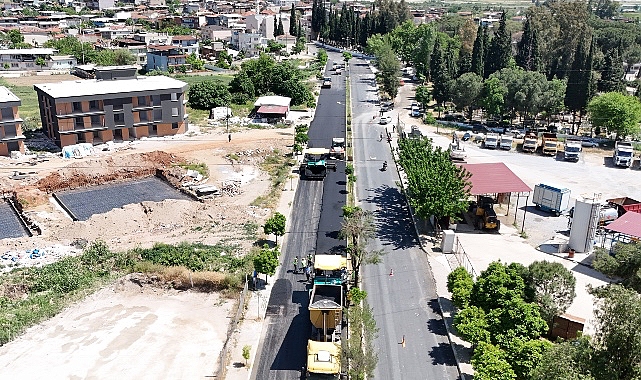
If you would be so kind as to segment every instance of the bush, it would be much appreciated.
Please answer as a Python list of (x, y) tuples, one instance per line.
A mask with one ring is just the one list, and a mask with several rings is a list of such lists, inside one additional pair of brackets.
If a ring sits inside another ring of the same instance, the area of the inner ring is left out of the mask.
[(466, 269), (462, 267), (458, 267), (448, 275), (447, 286), (448, 291), (452, 293), (452, 302), (457, 308), (462, 309), (468, 305), (472, 288), (474, 284), (472, 276), (468, 273)]
[(193, 244), (184, 242), (177, 245), (172, 245), (157, 243), (152, 249), (135, 249), (134, 251), (139, 255), (142, 260), (146, 260), (152, 263), (167, 266), (183, 266), (193, 271), (204, 271), (202, 270), (216, 271), (235, 272), (247, 266), (247, 259), (236, 257), (235, 253), (236, 247), (219, 244), (212, 246), (200, 244)]
[(82, 265), (80, 257), (66, 257), (56, 262), (36, 269), (33, 273), (33, 282), (30, 290), (34, 292), (51, 291), (58, 293), (68, 293), (90, 284), (93, 280), (94, 274)]

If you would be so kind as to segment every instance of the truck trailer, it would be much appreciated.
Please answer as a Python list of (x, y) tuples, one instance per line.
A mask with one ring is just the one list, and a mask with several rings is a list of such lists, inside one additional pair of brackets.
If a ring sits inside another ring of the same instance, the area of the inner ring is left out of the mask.
[(307, 348), (307, 379), (336, 379), (340, 376), (341, 364), (341, 350), (342, 314), (344, 303), (343, 285), (314, 284), (310, 297), (308, 309), (312, 326), (312, 331)]
[(570, 195), (570, 190), (566, 188), (560, 188), (543, 184), (539, 184), (535, 186), (533, 196), (533, 202), (538, 210), (539, 209), (553, 213), (557, 216), (569, 209)]

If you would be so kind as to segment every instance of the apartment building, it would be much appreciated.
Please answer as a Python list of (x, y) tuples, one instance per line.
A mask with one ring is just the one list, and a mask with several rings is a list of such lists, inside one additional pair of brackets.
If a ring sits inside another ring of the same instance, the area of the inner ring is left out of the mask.
[(86, 142), (96, 144), (112, 141), (127, 140), (149, 136), (164, 136), (185, 133), (188, 124), (185, 110), (187, 83), (166, 76), (135, 77), (136, 67), (132, 66), (96, 68), (96, 79), (59, 82), (34, 85), (40, 105), (40, 114), (43, 127), (47, 134), (60, 147)]
[[(49, 48), (30, 48), (28, 49), (0, 49), (0, 69), (13, 71), (36, 70), (64, 70), (69, 69), (77, 64), (76, 59), (71, 56), (56, 56), (57, 50)], [(42, 66), (37, 64), (39, 58), (43, 58)]]
[(24, 153), (24, 141), (25, 137), (22, 133), (22, 119), (19, 118), (18, 112), (18, 108), (21, 104), (21, 100), (8, 89), (4, 86), (0, 86), (0, 156), (9, 156), (14, 151)]

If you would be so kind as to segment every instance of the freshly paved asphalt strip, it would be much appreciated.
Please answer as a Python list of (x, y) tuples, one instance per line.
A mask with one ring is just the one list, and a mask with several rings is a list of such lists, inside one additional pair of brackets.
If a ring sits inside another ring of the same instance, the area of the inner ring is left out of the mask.
[[(357, 194), (361, 207), (374, 213), (378, 237), (371, 242), (369, 249), (376, 250), (380, 249), (386, 252), (381, 264), (365, 266), (362, 271), (362, 279), (368, 302), (372, 308), (379, 330), (375, 345), (378, 351), (378, 362), (374, 379), (458, 379), (456, 363), (439, 308), (434, 279), (425, 253), (420, 249), (405, 200), (397, 187), (398, 176), (387, 140), (379, 141), (380, 133), (392, 129), (391, 124), (384, 126), (378, 124), (379, 108), (375, 105), (376, 94), (373, 75), (364, 61), (354, 59), (351, 66), (355, 161), (357, 181)], [(389, 163), (387, 171), (380, 171), (384, 160)], [(396, 113), (391, 112), (392, 119), (395, 124)]]
[[(345, 243), (337, 238), (341, 217), (341, 208), (345, 203), (345, 164), (338, 161), (336, 172), (330, 171), (324, 181), (303, 180), (299, 182), (292, 206), (292, 211), (287, 230), (287, 241), (282, 250), (281, 257), (281, 266), (276, 278), (267, 307), (266, 328), (263, 333), (257, 354), (258, 359), (251, 375), (251, 379), (303, 379), (306, 360), (306, 344), (311, 332), (308, 309), (309, 299), (309, 288), (302, 273), (293, 273), (293, 259), (297, 256), (303, 257), (316, 252), (334, 251)], [(344, 76), (333, 75), (332, 89), (321, 89), (319, 103), (309, 130), (309, 146), (330, 148), (332, 137), (345, 137), (345, 93)], [(340, 59), (339, 55), (330, 53), (330, 61), (327, 66), (331, 68), (331, 61)]]
[(24, 228), (15, 212), (11, 207), (8, 202), (0, 201), (0, 239), (15, 238), (26, 236), (28, 236), (27, 232)]

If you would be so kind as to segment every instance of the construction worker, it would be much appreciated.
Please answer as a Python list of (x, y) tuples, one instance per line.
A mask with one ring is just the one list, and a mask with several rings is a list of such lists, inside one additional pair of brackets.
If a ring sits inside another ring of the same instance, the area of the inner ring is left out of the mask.
[(296, 256), (293, 260), (293, 266), (294, 268), (293, 273), (298, 273), (298, 256)]
[(301, 268), (306, 268), (307, 266), (307, 261), (305, 257), (304, 257), (302, 258), (301, 259)]
[(311, 270), (309, 266), (307, 266), (304, 268), (304, 272), (306, 276), (307, 281), (311, 280), (310, 279), (310, 274)]

